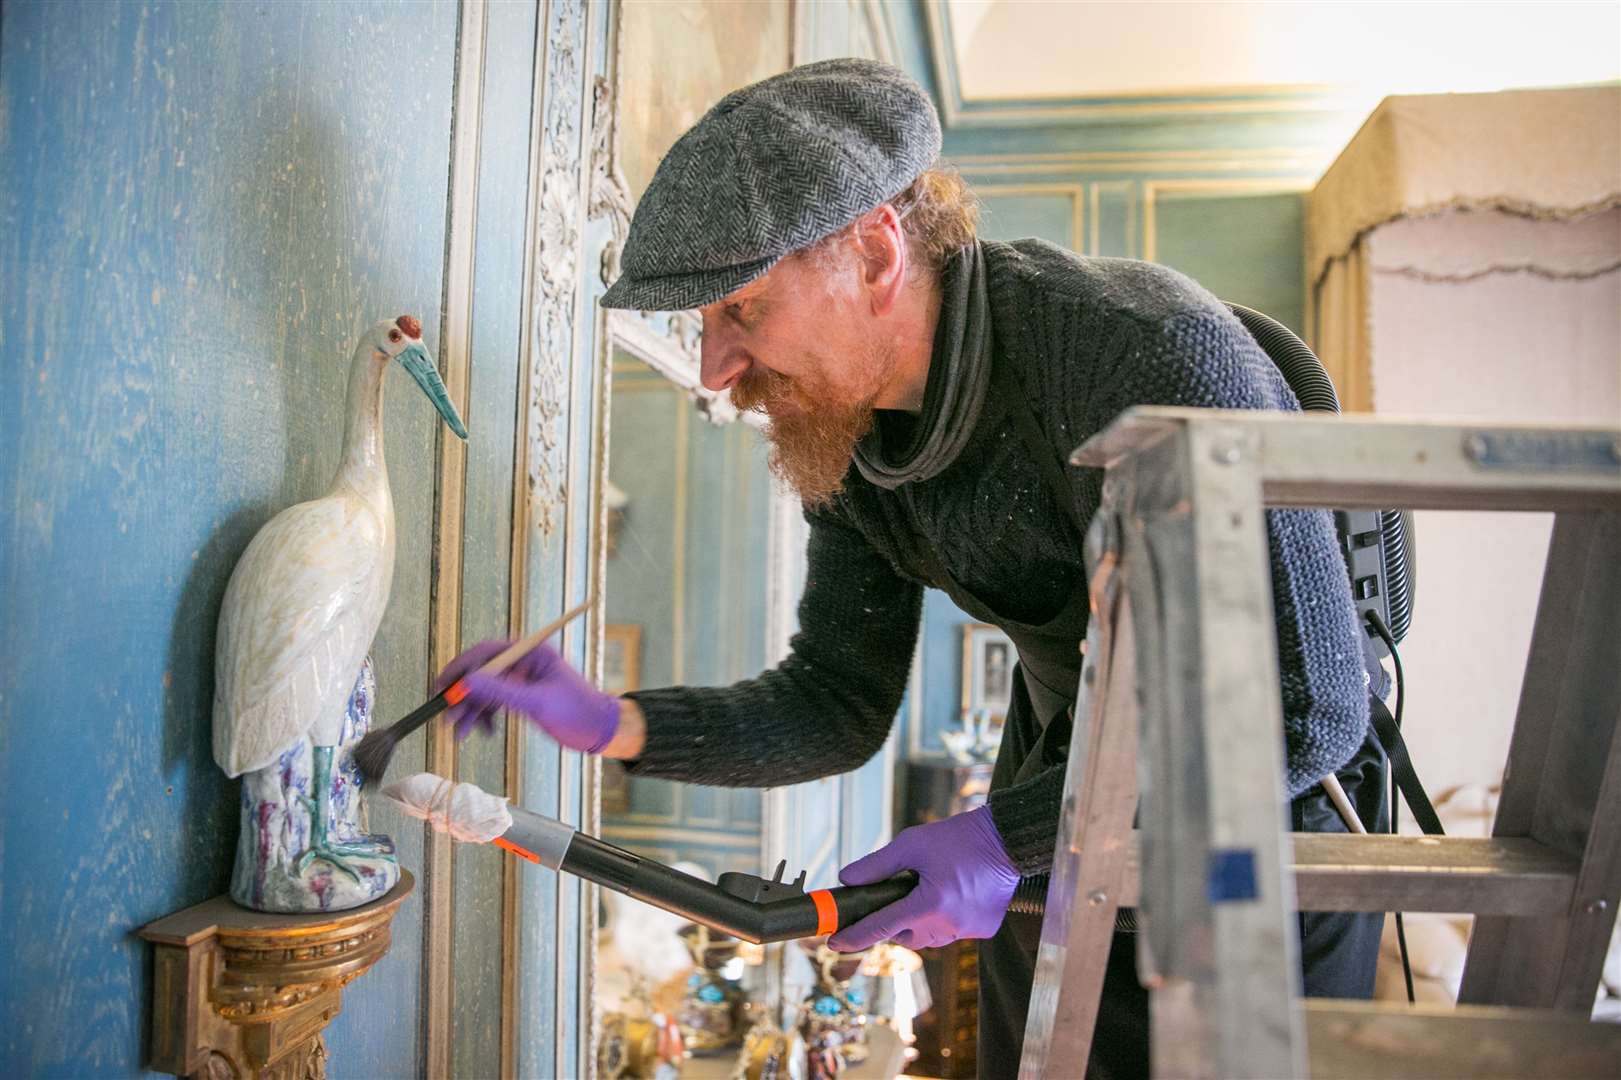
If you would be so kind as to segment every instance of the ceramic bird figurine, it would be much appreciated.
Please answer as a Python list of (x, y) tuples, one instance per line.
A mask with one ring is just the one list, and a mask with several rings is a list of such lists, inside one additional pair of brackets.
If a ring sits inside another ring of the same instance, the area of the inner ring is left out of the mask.
[(391, 838), (367, 833), (362, 822), (361, 781), (349, 749), (369, 728), (375, 684), (368, 652), (388, 602), (395, 559), (395, 522), (384, 457), (381, 415), (384, 372), (396, 360), (413, 378), (457, 436), (467, 435), (411, 315), (376, 324), (358, 343), (351, 362), (346, 401), (347, 416), (340, 465), (326, 495), (280, 511), (255, 535), (232, 573), (225, 595), (217, 634), (213, 737), (214, 759), (230, 777), (243, 776), (239, 841), (231, 885), (232, 899), (255, 910), (285, 912), (340, 910), (359, 906), (388, 892), (400, 874)]

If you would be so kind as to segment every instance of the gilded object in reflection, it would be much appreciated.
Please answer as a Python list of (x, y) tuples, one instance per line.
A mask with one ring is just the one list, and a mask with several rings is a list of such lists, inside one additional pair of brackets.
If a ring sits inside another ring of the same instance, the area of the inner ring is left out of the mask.
[[(615, 623), (604, 626), (602, 689), (608, 693), (621, 694), (640, 689), (642, 628), (640, 624)], [(600, 794), (603, 814), (623, 814), (630, 812), (630, 785), (628, 775), (620, 762), (602, 758)]]
[(988, 712), (999, 721), (1006, 716), (1011, 701), (1013, 668), (1018, 658), (1012, 640), (997, 626), (980, 623), (966, 623), (962, 625), (963, 644), (961, 706), (964, 713)]
[(685, 1055), (684, 1043), (676, 1021), (662, 1014), (638, 1015), (611, 1013), (605, 1017), (598, 1047), (598, 1074), (606, 1080), (658, 1080), (679, 1075), (679, 1063)]
[(796, 1032), (785, 1032), (768, 1023), (760, 1023), (747, 1033), (731, 1080), (801, 1080), (804, 1072), (800, 1066), (805, 1052), (801, 1036)]
[(824, 939), (801, 940), (800, 945), (810, 956), (818, 974), (817, 981), (800, 1005), (799, 1031), (805, 1040), (809, 1078), (824, 1080), (836, 1076), (848, 1066), (861, 1063), (868, 1057), (867, 1036), (868, 1013), (865, 989), (851, 982), (861, 971), (866, 952), (841, 953), (828, 948)]
[(604, 655), (602, 689), (608, 693), (621, 694), (640, 689), (640, 663), (642, 628), (640, 624), (614, 623), (604, 626)]
[(686, 990), (678, 1014), (681, 1033), (689, 1049), (695, 1054), (712, 1053), (737, 1045), (742, 1037), (742, 1021), (746, 1006), (745, 995), (737, 982), (721, 973), (738, 954), (739, 940), (699, 924), (691, 924), (681, 930), (680, 934), (692, 955), (696, 968), (688, 978)]

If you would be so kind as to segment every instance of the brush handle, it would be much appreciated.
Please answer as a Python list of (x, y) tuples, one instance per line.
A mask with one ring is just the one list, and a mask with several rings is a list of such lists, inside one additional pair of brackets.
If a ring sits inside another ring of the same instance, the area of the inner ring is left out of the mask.
[(498, 674), (503, 672), (518, 660), (572, 620), (590, 609), (595, 603), (594, 594), (588, 596), (583, 602), (533, 633), (515, 642), (476, 670), (478, 674)]
[[(534, 633), (516, 642), (476, 670), (477, 674), (497, 674), (503, 672), (545, 639), (591, 607), (595, 601), (594, 595)], [(464, 675), (386, 730), (397, 739), (407, 736), (452, 705), (458, 703), (466, 696), (467, 689)]]
[[(578, 605), (533, 633), (515, 642), (476, 670), (475, 674), (501, 674), (525, 655), (575, 618), (589, 610), (595, 604), (595, 596), (591, 595)], [(401, 736), (407, 735), (450, 706), (459, 703), (467, 694), (465, 674), (441, 692), (397, 723), (393, 729)]]
[(456, 684), (441, 692), (386, 729), (397, 738), (402, 738), (412, 733), (428, 721), (445, 710), (450, 704), (447, 696), (454, 687), (460, 683)]

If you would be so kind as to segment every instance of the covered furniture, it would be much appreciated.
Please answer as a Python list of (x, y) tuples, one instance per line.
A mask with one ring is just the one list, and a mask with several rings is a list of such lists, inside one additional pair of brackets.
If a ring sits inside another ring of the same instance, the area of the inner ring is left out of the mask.
[[(1308, 333), (1349, 410), (1504, 420), (1617, 423), (1621, 418), (1621, 87), (1607, 87), (1387, 98), (1319, 181), (1308, 202), (1306, 247)], [(1405, 729), (1417, 768), (1432, 794), (1497, 786), (1515, 712), (1549, 536), (1549, 515), (1421, 512), (1416, 519), (1417, 580), (1412, 628), (1402, 648), (1408, 695)], [(1435, 969), (1445, 964), (1415, 957), (1416, 967)]]

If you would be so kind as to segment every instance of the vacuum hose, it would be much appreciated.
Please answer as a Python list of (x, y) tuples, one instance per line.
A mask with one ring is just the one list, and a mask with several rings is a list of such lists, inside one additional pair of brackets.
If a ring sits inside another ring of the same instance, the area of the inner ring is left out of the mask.
[(1340, 413), (1340, 406), (1334, 386), (1317, 356), (1300, 338), (1280, 322), (1260, 312), (1229, 302), (1227, 306), (1255, 339), (1280, 371), (1298, 399), (1303, 410)]
[[(402, 810), (461, 841), (491, 843), (522, 859), (582, 878), (748, 942), (760, 944), (835, 933), (907, 896), (918, 883), (917, 873), (910, 869), (878, 883), (804, 891), (805, 873), (793, 881), (783, 881), (784, 861), (770, 880), (749, 873), (727, 872), (714, 884), (578, 831), (563, 822), (512, 805), (470, 783), (453, 783), (431, 773), (420, 773), (388, 785), (381, 793), (396, 802)], [(1010, 910), (1040, 914), (1048, 880), (1044, 875), (1021, 881)]]
[[(1226, 305), (1255, 339), (1282, 374), (1304, 410), (1340, 413), (1340, 405), (1332, 382), (1315, 353), (1296, 335), (1280, 322), (1262, 313), (1228, 301)], [(1383, 564), (1389, 617), (1388, 626), (1394, 642), (1401, 643), (1410, 627), (1417, 573), (1416, 556), (1411, 544), (1414, 527), (1411, 510), (1386, 509), (1378, 512), (1383, 544)]]
[[(749, 942), (766, 943), (834, 933), (903, 898), (917, 885), (918, 875), (910, 870), (874, 884), (803, 891), (804, 875), (792, 882), (782, 881), (783, 863), (772, 880), (733, 871), (722, 875), (717, 883), (710, 883), (525, 810), (512, 807), (513, 826), (495, 842), (515, 854), (583, 878)], [(1022, 879), (1009, 911), (1041, 914), (1048, 878), (1044, 876)]]
[(752, 943), (768, 943), (833, 933), (908, 895), (918, 882), (916, 872), (908, 871), (874, 884), (803, 891), (803, 880), (783, 882), (781, 864), (773, 880), (736, 872), (724, 873), (718, 882), (710, 883), (518, 807), (510, 807), (513, 825), (493, 842), (519, 856), (590, 881)]
[(1389, 610), (1389, 630), (1395, 643), (1403, 641), (1411, 625), (1413, 602), (1412, 598), (1416, 591), (1417, 563), (1410, 542), (1414, 529), (1412, 510), (1385, 509), (1380, 511), (1380, 526), (1384, 544), (1384, 562)]
[(1044, 915), (1046, 897), (1050, 880), (1049, 874), (1040, 874), (1021, 878), (1016, 888), (1008, 908), (1009, 913), (1027, 915)]

